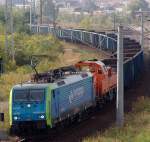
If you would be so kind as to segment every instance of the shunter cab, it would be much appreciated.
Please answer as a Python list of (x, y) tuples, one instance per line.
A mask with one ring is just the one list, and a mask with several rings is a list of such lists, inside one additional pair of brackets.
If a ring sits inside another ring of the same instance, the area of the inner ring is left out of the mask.
[(100, 61), (82, 61), (80, 62), (79, 62), (75, 65), (78, 70), (81, 71), (89, 71), (93, 74), (94, 78), (94, 84), (96, 96), (99, 97), (104, 96), (112, 90), (116, 88), (117, 84), (117, 75), (115, 71), (110, 67), (106, 67), (105, 64)]

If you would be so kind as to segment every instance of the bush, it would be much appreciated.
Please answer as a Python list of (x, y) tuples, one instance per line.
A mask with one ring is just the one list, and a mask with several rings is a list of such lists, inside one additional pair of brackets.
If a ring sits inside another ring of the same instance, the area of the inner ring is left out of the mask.
[(85, 17), (82, 21), (81, 19), (80, 25), (81, 27), (89, 30), (90, 28), (91, 30), (92, 24), (92, 19), (89, 17)]
[(122, 128), (118, 128), (114, 126), (110, 128), (103, 133), (99, 133), (99, 132), (93, 136), (89, 137), (82, 141), (84, 142), (100, 142), (98, 141), (105, 142), (143, 142), (150, 142), (150, 121), (150, 98), (148, 97), (140, 97), (138, 101), (133, 105), (133, 111), (128, 114), (126, 114), (125, 119), (125, 123), (123, 127)]
[(0, 92), (0, 102), (6, 100), (8, 100), (9, 94), (11, 89), (13, 85), (23, 82), (29, 79), (29, 75), (27, 74), (26, 76), (24, 73), (20, 72), (9, 72), (11, 73), (3, 74), (0, 78), (0, 89), (1, 87)]
[[(30, 35), (23, 33), (16, 33), (14, 34), (15, 52), (15, 59), (14, 63), (10, 57), (11, 56), (6, 56), (8, 57), (6, 58), (3, 56), (5, 55), (4, 51), (5, 52), (4, 48), (5, 44), (4, 36), (3, 34), (0, 38), (0, 42), (2, 43), (0, 47), (0, 56), (5, 58), (5, 71), (17, 70), (17, 66), (21, 66), (30, 65), (30, 59), (32, 55), (46, 55), (49, 61), (54, 61), (58, 59), (59, 54), (63, 53), (63, 49), (60, 43), (57, 39), (50, 35)], [(11, 51), (11, 46), (9, 43), (9, 50), (8, 55), (9, 55), (10, 55)], [(11, 37), (9, 35), (9, 42)], [(39, 59), (42, 60), (43, 60), (43, 58)]]

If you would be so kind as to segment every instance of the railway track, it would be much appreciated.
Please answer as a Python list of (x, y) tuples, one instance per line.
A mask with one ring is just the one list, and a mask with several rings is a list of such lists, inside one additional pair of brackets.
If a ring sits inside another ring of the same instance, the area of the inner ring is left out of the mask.
[[(27, 142), (38, 142), (36, 141), (43, 142), (68, 142), (72, 141), (74, 142), (78, 142), (85, 138), (85, 137), (92, 136), (97, 133), (100, 132), (102, 133), (107, 129), (112, 126), (115, 122), (115, 100), (108, 105), (108, 106), (99, 112), (97, 112), (87, 120), (80, 123), (75, 124), (70, 126), (70, 127), (56, 133), (55, 133), (52, 137), (50, 133), (48, 133), (44, 135), (38, 135), (27, 137), (19, 137), (21, 138), (17, 141)], [(132, 111), (132, 105), (139, 97), (144, 96), (149, 96), (150, 92), (149, 85), (149, 81), (150, 61), (149, 54), (145, 53), (147, 54), (145, 58), (145, 69), (142, 76), (140, 78), (132, 87), (132, 89), (127, 90), (125, 93), (125, 112), (127, 113)]]
[[(115, 119), (115, 101), (110, 102), (112, 103), (107, 103), (107, 107), (103, 107), (103, 109), (99, 110), (100, 109), (95, 109), (85, 118), (81, 120), (83, 121), (75, 121), (68, 125), (57, 128), (56, 129), (48, 130), (44, 132), (40, 132), (30, 135), (30, 134), (22, 136), (19, 137), (18, 142), (58, 142), (76, 142), (80, 141), (85, 137), (89, 135), (93, 134), (99, 131), (102, 131), (106, 129), (110, 126), (111, 126)], [(111, 117), (111, 119), (106, 119), (106, 115), (107, 117)], [(101, 123), (94, 123), (96, 122), (100, 121), (99, 122)], [(103, 116), (104, 114), (105, 118)], [(113, 110), (112, 108), (113, 105)]]

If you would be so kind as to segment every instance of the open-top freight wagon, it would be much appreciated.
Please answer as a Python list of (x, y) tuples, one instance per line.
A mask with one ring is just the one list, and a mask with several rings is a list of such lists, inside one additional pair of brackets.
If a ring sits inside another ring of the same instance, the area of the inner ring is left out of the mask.
[[(35, 33), (45, 34), (49, 34), (49, 33), (54, 35), (60, 39), (65, 40), (70, 42), (84, 44), (94, 49), (95, 48), (100, 50), (101, 51), (105, 51), (111, 55), (116, 62), (117, 60), (116, 54), (117, 48), (117, 34), (110, 32), (103, 32), (89, 31), (82, 29), (69, 29), (58, 27), (55, 28), (47, 25), (32, 25), (32, 32)], [(140, 75), (143, 70), (143, 50), (141, 49), (141, 45), (136, 40), (126, 37), (125, 36), (123, 40), (124, 56), (124, 84), (126, 88), (130, 87), (130, 86)]]

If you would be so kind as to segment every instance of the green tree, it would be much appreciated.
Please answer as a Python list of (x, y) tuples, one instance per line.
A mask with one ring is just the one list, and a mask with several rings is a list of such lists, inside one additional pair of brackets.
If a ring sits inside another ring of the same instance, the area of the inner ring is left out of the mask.
[(133, 0), (128, 6), (128, 10), (131, 11), (132, 14), (136, 11), (140, 10), (138, 9), (145, 10), (149, 10), (149, 5), (147, 1), (145, 0)]
[(5, 22), (4, 7), (2, 6), (0, 6), (0, 23), (4, 24)]
[[(14, 32), (24, 32), (29, 33), (29, 25), (28, 27), (29, 21), (29, 15), (30, 15), (29, 11), (26, 11), (24, 15), (24, 13), (22, 9), (13, 8), (13, 12)], [(5, 11), (4, 6), (0, 6), (0, 32), (1, 34), (4, 33), (5, 25)]]
[(4, 32), (4, 25), (5, 21), (4, 8), (3, 6), (0, 6), (0, 34), (3, 34)]
[(79, 25), (83, 28), (87, 29), (91, 29), (92, 25), (92, 19), (90, 17), (86, 17), (82, 19)]
[(30, 15), (29, 11), (26, 11), (24, 14), (23, 10), (19, 9), (14, 9), (13, 13), (14, 21), (14, 31), (17, 32), (22, 33), (20, 32), (30, 33), (28, 23), (29, 25), (29, 15)]
[(84, 3), (83, 10), (88, 11), (86, 12), (92, 13), (95, 9), (96, 11), (97, 7), (94, 2), (96, 1), (92, 0), (86, 0)]
[(55, 5), (52, 0), (44, 0), (43, 3), (43, 14), (46, 18), (47, 16), (48, 22), (53, 22), (54, 24), (56, 20), (58, 15), (59, 10), (58, 9)]

